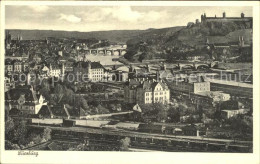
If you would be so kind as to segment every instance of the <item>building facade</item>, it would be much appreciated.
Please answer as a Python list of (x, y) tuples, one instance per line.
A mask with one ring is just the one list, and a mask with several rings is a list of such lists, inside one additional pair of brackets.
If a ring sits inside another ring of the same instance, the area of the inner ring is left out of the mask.
[(152, 103), (161, 103), (165, 104), (170, 102), (170, 91), (166, 83), (165, 83), (161, 81), (152, 80), (134, 79), (130, 79), (129, 82), (127, 82), (124, 89), (125, 93), (125, 101), (129, 103), (149, 104)]
[(171, 87), (175, 90), (182, 92), (191, 93), (196, 93), (210, 91), (210, 82), (206, 81), (204, 81), (203, 77), (186, 77), (188, 78), (180, 79), (176, 79), (171, 83)]
[(253, 21), (252, 17), (245, 17), (245, 14), (243, 13), (241, 13), (240, 17), (227, 17), (225, 12), (224, 11), (222, 17), (217, 17), (215, 14), (215, 17), (208, 17), (207, 18), (206, 13), (205, 13), (201, 15), (201, 23), (204, 24), (208, 23), (209, 22), (221, 22), (219, 23), (224, 22), (239, 22), (246, 23), (248, 24), (248, 28), (252, 28), (252, 19)]
[(75, 64), (73, 72), (78, 75), (80, 80), (89, 80), (94, 82), (101, 81), (104, 79), (105, 70), (103, 66), (99, 63), (101, 62), (82, 61), (80, 61), (76, 63)]
[(47, 105), (47, 103), (42, 95), (37, 95), (36, 93), (31, 86), (19, 86), (14, 89), (11, 89), (5, 93), (6, 110), (13, 110), (11, 109), (19, 110), (21, 114), (37, 114), (42, 106), (43, 105)]

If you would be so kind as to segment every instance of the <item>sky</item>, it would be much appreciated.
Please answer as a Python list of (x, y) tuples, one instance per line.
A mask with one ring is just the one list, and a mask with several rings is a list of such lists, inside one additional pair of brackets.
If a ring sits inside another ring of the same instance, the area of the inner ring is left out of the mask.
[(161, 6), (163, 7), (155, 6), (45, 6), (41, 5), (35, 6), (7, 5), (5, 9), (5, 29), (30, 29), (53, 30), (78, 31), (97, 31), (120, 30), (149, 29), (147, 28), (161, 28), (177, 26), (185, 26), (189, 22), (195, 22), (195, 19), (200, 19), (200, 15), (205, 12), (207, 16), (214, 16), (221, 17), (223, 12), (225, 11), (227, 17), (240, 16), (242, 11), (247, 16), (252, 16), (252, 7), (246, 7), (242, 6), (236, 7), (209, 7), (205, 6), (201, 7), (197, 6), (190, 7), (184, 6), (180, 7), (176, 6)]

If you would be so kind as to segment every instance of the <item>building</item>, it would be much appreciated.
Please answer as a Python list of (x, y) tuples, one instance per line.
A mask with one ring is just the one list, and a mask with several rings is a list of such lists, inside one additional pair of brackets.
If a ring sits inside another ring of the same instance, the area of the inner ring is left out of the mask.
[[(62, 71), (59, 67), (58, 65), (54, 65), (50, 64), (49, 72), (49, 76), (53, 77), (57, 77), (61, 76)], [(47, 70), (47, 68), (44, 69)]]
[(216, 104), (229, 101), (231, 97), (230, 94), (224, 93), (225, 92), (215, 91), (207, 91), (205, 92), (201, 92), (197, 93), (189, 94), (189, 97), (193, 104), (201, 105), (201, 107), (208, 109), (217, 107), (216, 106)]
[(80, 62), (75, 63), (73, 73), (78, 75), (81, 81), (82, 80), (89, 80), (94, 82), (101, 81), (104, 79), (104, 73), (105, 69), (104, 68), (100, 63), (100, 62), (82, 61), (78, 61)]
[(6, 77), (5, 75), (4, 86), (5, 84), (4, 88), (5, 92), (10, 90), (10, 89), (15, 87), (14, 81), (13, 83), (10, 78), (11, 77)]
[(205, 43), (208, 48), (217, 49), (223, 49), (227, 50), (231, 48), (241, 48), (250, 47), (250, 44), (246, 44), (244, 40), (244, 36), (238, 36), (238, 40), (234, 42), (230, 42), (226, 43), (227, 42), (221, 43), (210, 43), (209, 39), (207, 37), (206, 43)]
[(181, 78), (177, 78), (172, 82), (171, 83), (170, 87), (175, 90), (182, 92), (191, 93), (196, 93), (210, 91), (210, 82), (203, 80), (205, 79), (201, 76), (193, 76), (195, 77), (190, 76), (190, 77)]
[(245, 97), (252, 98), (253, 96), (253, 85), (251, 84), (238, 82), (226, 80), (210, 79), (209, 78), (210, 84), (211, 82), (210, 87), (212, 91), (223, 91), (223, 92), (231, 94), (233, 96), (241, 97)]
[(10, 49), (11, 39), (11, 33), (10, 35), (9, 31), (7, 31), (5, 39), (5, 47), (6, 49)]
[(13, 52), (11, 53), (12, 54), (8, 53), (5, 55), (5, 59), (18, 60), (23, 61), (27, 61), (29, 57), (29, 51), (26, 53)]
[(170, 99), (170, 91), (166, 83), (165, 83), (161, 81), (152, 80), (148, 80), (140, 78), (141, 79), (130, 79), (126, 84), (124, 88), (125, 94), (125, 101), (129, 103), (147, 104), (154, 103), (169, 103)]
[(245, 114), (250, 110), (246, 109), (238, 109), (236, 110), (222, 110), (221, 112), (221, 116), (226, 119), (228, 119), (235, 116), (239, 114)]
[(5, 71), (8, 72), (24, 72), (28, 71), (29, 68), (28, 63), (17, 60), (5, 60)]
[(242, 12), (240, 17), (227, 17), (225, 12), (224, 11), (222, 17), (217, 17), (215, 14), (215, 17), (208, 17), (207, 18), (206, 13), (205, 13), (201, 15), (201, 23), (204, 24), (205, 24), (209, 22), (222, 22), (220, 23), (227, 22), (234, 22), (239, 23), (239, 22), (247, 24), (248, 29), (249, 28), (253, 28), (252, 27), (253, 18), (251, 17), (245, 17), (245, 14), (243, 13)]
[(5, 93), (5, 101), (7, 105), (6, 106), (6, 110), (10, 111), (11, 110), (19, 110), (20, 114), (37, 114), (41, 108), (42, 106), (47, 104), (47, 102), (45, 102), (45, 98), (41, 95), (37, 95), (36, 93), (31, 86), (18, 86), (14, 89), (11, 89)]

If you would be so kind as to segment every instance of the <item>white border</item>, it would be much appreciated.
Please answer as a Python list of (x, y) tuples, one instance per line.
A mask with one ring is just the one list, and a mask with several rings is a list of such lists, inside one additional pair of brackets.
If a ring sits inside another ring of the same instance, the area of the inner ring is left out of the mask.
[[(259, 163), (259, 99), (257, 99), (259, 95), (259, 20), (259, 1), (252, 2), (232, 1), (215, 1), (211, 2), (207, 1), (182, 1), (184, 2), (176, 1), (172, 2), (168, 1), (154, 1), (150, 2), (144, 1), (119, 1), (102, 1), (104, 2), (96, 1), (41, 1), (5, 1), (1, 3), (1, 51), (0, 55), (1, 69), (1, 83), (0, 81), (1, 92), (0, 96), (1, 102), (0, 104), (1, 114), (1, 157), (0, 163), (112, 163), (110, 164), (118, 163), (122, 163), (126, 164), (131, 163), (156, 163), (161, 164), (178, 162), (179, 163), (203, 163), (207, 164), (218, 163), (228, 163), (255, 164)], [(254, 23), (253, 32), (253, 43), (254, 47), (253, 66), (254, 79), (253, 90), (254, 102), (253, 106), (254, 122), (254, 140), (253, 153), (175, 153), (169, 153), (171, 152), (161, 153), (157, 152), (141, 153), (113, 152), (73, 152), (39, 151), (39, 157), (31, 156), (18, 156), (18, 151), (5, 151), (4, 148), (4, 37), (5, 33), (4, 32), (4, 21), (5, 5), (76, 5), (99, 6), (129, 5), (132, 6), (253, 6), (253, 19)]]

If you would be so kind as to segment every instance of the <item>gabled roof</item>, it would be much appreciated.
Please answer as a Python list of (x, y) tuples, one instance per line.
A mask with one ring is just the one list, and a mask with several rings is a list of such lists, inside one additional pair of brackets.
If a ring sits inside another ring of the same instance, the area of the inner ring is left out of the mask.
[(154, 82), (152, 87), (153, 91), (157, 85), (161, 85), (164, 90), (167, 90), (168, 88), (168, 86), (162, 82), (160, 81), (158, 82)]
[(21, 111), (16, 108), (12, 108), (9, 112), (9, 115), (18, 115), (20, 112)]
[(67, 111), (69, 115), (69, 116), (73, 116), (78, 117), (80, 116), (80, 108), (75, 108), (67, 104), (64, 106), (67, 108), (65, 108)]
[(25, 96), (25, 101), (38, 101), (36, 94), (33, 90), (30, 89), (30, 86), (18, 86), (17, 88), (13, 89), (11, 89), (5, 93), (5, 96), (6, 100), (18, 100), (22, 94), (23, 95)]
[(38, 113), (38, 115), (41, 115), (45, 117), (51, 117), (53, 114), (49, 106), (45, 105), (43, 105)]
[(98, 62), (91, 62), (91, 69), (104, 69), (103, 65), (102, 65)]
[(52, 107), (51, 106), (51, 110), (53, 114), (53, 115), (63, 117), (68, 117), (64, 109), (64, 106), (60, 105), (56, 105)]

